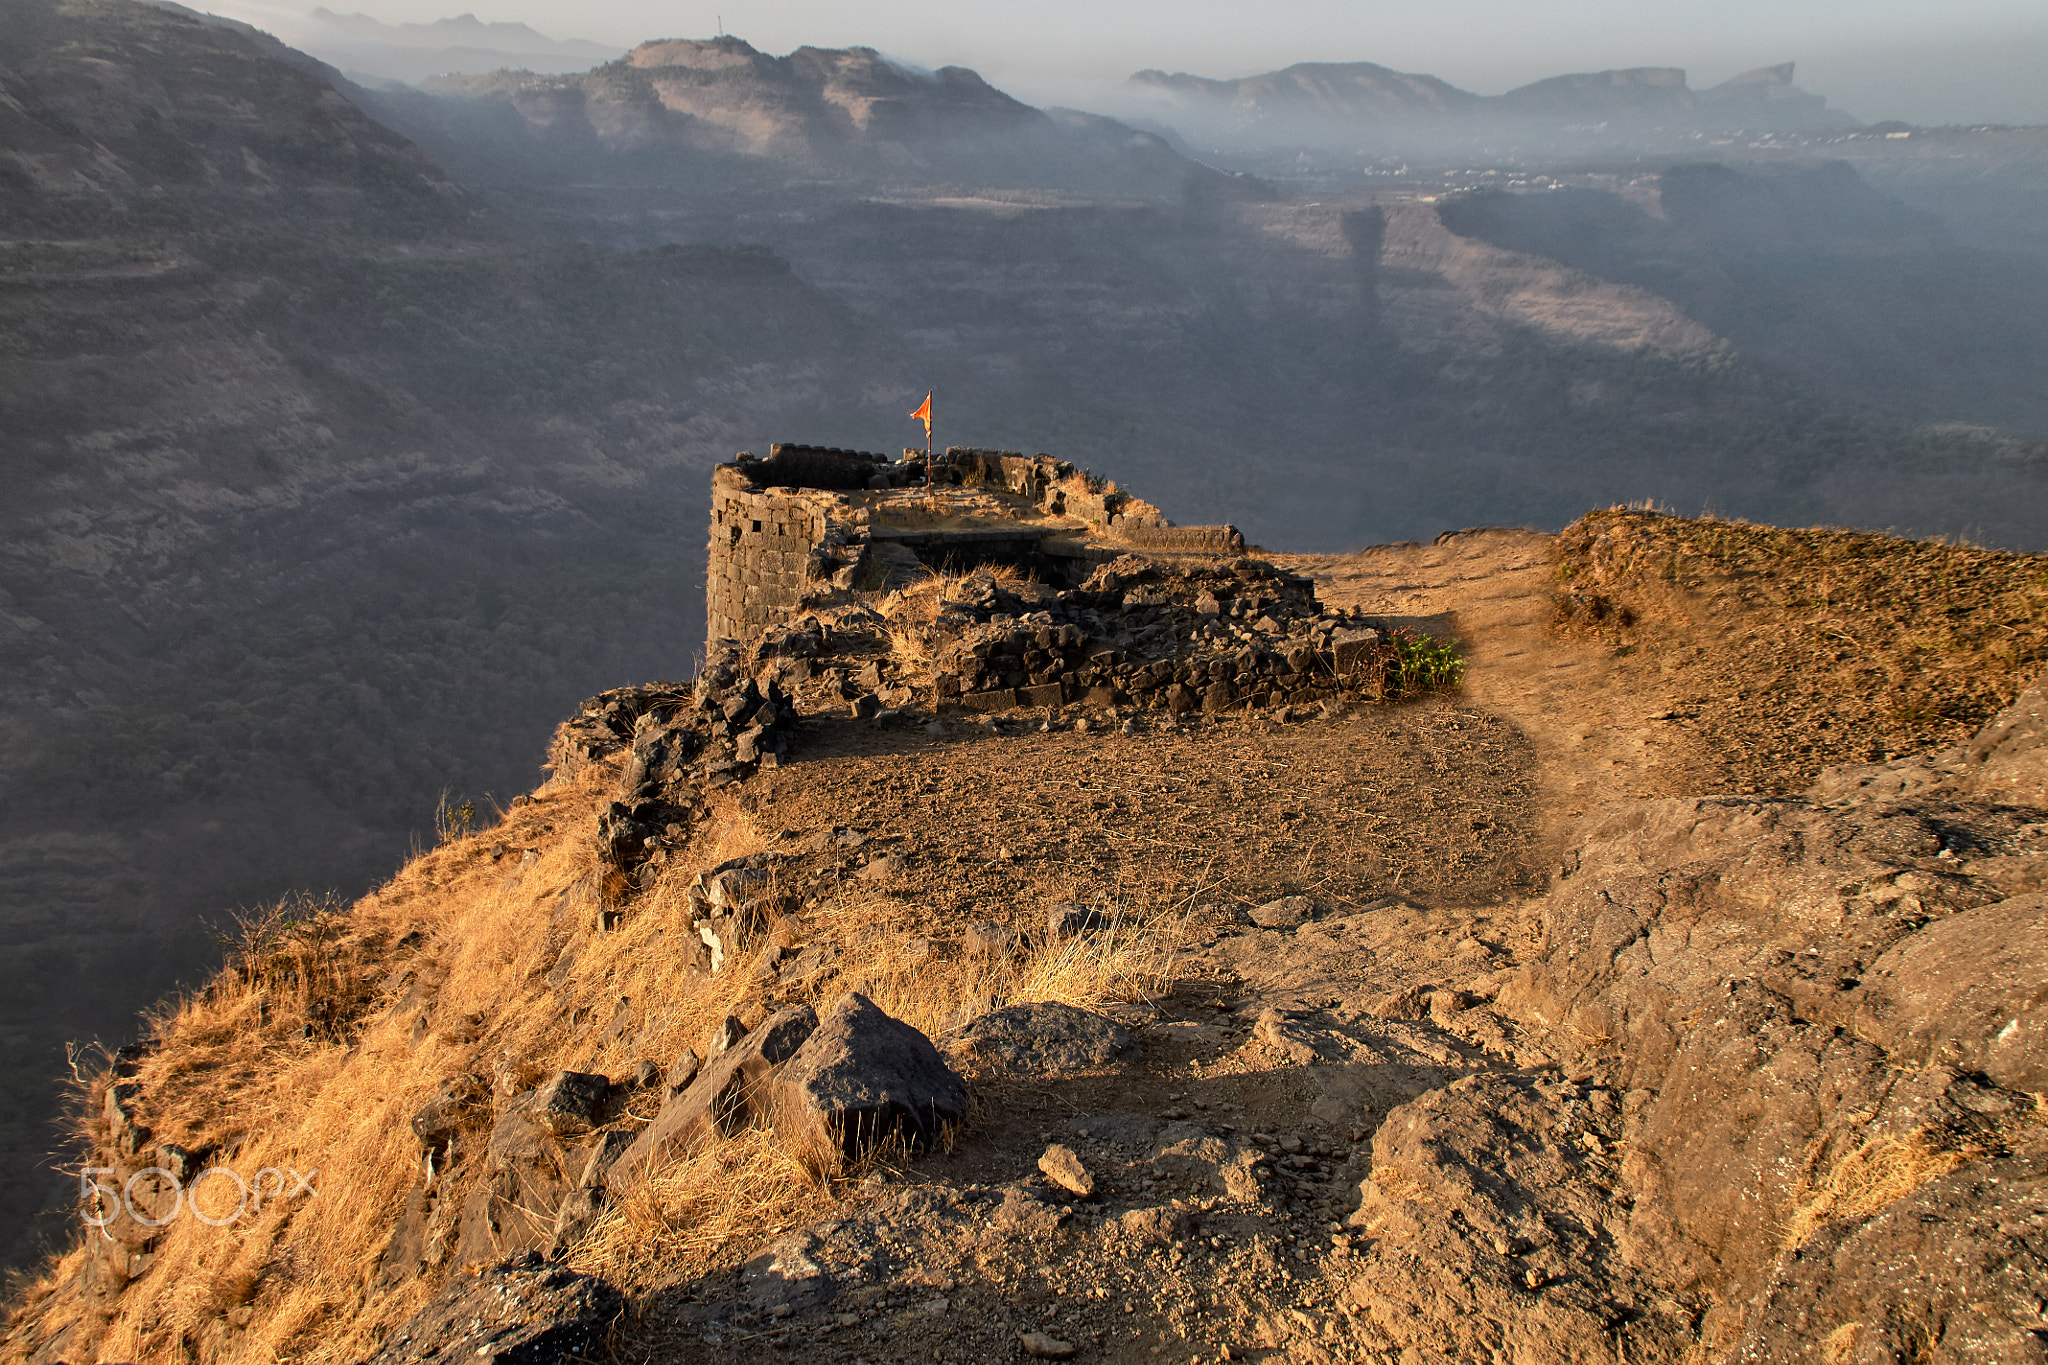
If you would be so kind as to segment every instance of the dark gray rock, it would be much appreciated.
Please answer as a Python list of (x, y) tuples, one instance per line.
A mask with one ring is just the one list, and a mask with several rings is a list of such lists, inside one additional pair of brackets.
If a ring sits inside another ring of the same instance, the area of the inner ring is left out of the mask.
[(557, 1137), (569, 1137), (587, 1131), (596, 1126), (610, 1095), (611, 1087), (608, 1078), (600, 1074), (575, 1072), (564, 1070), (556, 1073), (538, 1089), (529, 1113), (531, 1118)]
[(773, 1079), (778, 1121), (805, 1125), (828, 1135), (848, 1161), (888, 1138), (901, 1136), (914, 1150), (929, 1147), (945, 1124), (958, 1122), (966, 1114), (967, 1086), (923, 1033), (889, 1015), (857, 992), (844, 995)]
[(516, 1252), (547, 1245), (553, 1232), (557, 1209), (565, 1194), (574, 1187), (585, 1160), (580, 1149), (566, 1146), (538, 1113), (541, 1091), (528, 1091), (514, 1098), (493, 1126), (485, 1151), (484, 1169), (469, 1188), (459, 1218), (457, 1261), (466, 1264), (493, 1262)]
[(784, 1008), (708, 1062), (688, 1089), (671, 1093), (651, 1123), (605, 1176), (606, 1186), (615, 1191), (645, 1178), (672, 1160), (701, 1145), (735, 1133), (764, 1113), (764, 1083), (776, 1067), (793, 1056), (819, 1025), (814, 1010), (806, 1004)]
[(1039, 1002), (1002, 1007), (976, 1018), (963, 1029), (953, 1046), (958, 1056), (977, 1065), (1026, 1075), (1059, 1076), (1101, 1069), (1132, 1053), (1136, 1046), (1125, 1028), (1101, 1015), (1064, 1004)]
[(394, 1331), (366, 1365), (555, 1365), (604, 1357), (609, 1327), (623, 1310), (623, 1295), (605, 1281), (550, 1264), (529, 1251), (500, 1263), (478, 1276), (459, 1276), (423, 1309)]
[(991, 957), (1005, 956), (1016, 944), (1017, 936), (1014, 931), (995, 921), (982, 920), (969, 923), (963, 932), (963, 947), (970, 953)]
[(1101, 912), (1076, 903), (1060, 903), (1049, 907), (1047, 914), (1047, 933), (1055, 941), (1078, 935), (1105, 931), (1112, 927), (1112, 919)]

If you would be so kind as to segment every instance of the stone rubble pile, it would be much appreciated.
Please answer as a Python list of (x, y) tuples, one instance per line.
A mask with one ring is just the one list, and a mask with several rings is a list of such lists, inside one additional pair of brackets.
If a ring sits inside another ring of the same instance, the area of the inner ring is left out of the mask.
[(736, 647), (709, 660), (693, 684), (659, 683), (610, 691), (584, 702), (577, 715), (559, 728), (551, 747), (549, 767), (564, 776), (628, 750), (615, 797), (596, 817), (596, 837), (606, 864), (635, 881), (643, 880), (645, 867), (663, 863), (686, 843), (693, 827), (709, 814), (708, 793), (745, 781), (760, 771), (777, 767), (788, 753), (798, 725), (798, 706), (772, 671), (750, 672)]
[(1419, 688), (1401, 667), (1401, 638), (1355, 613), (1327, 610), (1317, 602), (1311, 582), (1253, 558), (1178, 563), (1128, 554), (1101, 565), (1076, 588), (1062, 589), (988, 572), (971, 573), (949, 585), (930, 619), (921, 619), (906, 596), (808, 614), (758, 642), (757, 655), (777, 661), (778, 676), (816, 684), (827, 698), (850, 702), (853, 715), (868, 719), (914, 706), (979, 712), (1072, 706), (1214, 713), (1249, 707), (1307, 710), (1357, 700), (1385, 700)]

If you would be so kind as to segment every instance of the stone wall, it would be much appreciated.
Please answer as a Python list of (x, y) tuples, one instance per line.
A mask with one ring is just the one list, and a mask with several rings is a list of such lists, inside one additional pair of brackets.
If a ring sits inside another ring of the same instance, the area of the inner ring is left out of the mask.
[(1244, 553), (1246, 546), (1243, 534), (1228, 524), (1219, 526), (1186, 527), (1138, 525), (1117, 525), (1112, 532), (1120, 539), (1136, 547), (1175, 553), (1197, 553), (1230, 556)]
[(794, 614), (812, 569), (813, 554), (826, 536), (831, 511), (816, 496), (787, 486), (765, 487), (752, 481), (741, 464), (721, 466), (714, 472), (712, 517), (707, 574), (707, 632), (710, 642), (726, 639), (748, 641)]
[[(1060, 561), (1070, 582), (1115, 553), (1104, 544), (1125, 544), (1174, 555), (1232, 556), (1244, 552), (1244, 538), (1232, 527), (1175, 527), (1151, 504), (1052, 456), (952, 446), (930, 462), (934, 497), (960, 499), (983, 524), (945, 527), (878, 523), (873, 510), (890, 492), (925, 484), (924, 453), (908, 449), (900, 461), (867, 452), (778, 442), (764, 461), (747, 452), (715, 470), (707, 581), (707, 647), (714, 651), (726, 640), (748, 646), (816, 606), (852, 590), (902, 585), (926, 567), (954, 571), (989, 563), (1012, 563), (1036, 573)], [(1012, 499), (1007, 514), (992, 512), (985, 492)]]

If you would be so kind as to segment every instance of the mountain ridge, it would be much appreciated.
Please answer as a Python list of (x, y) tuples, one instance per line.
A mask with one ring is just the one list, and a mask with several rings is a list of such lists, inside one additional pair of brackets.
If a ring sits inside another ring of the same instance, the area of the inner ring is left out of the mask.
[(1222, 80), (1150, 69), (1129, 76), (1124, 89), (1140, 100), (1150, 100), (1159, 119), (1187, 118), (1197, 135), (1247, 140), (1341, 141), (1362, 136), (1461, 134), (1482, 137), (1508, 131), (1518, 121), (1526, 132), (1567, 133), (1587, 124), (1616, 125), (1614, 132), (1763, 130), (1798, 131), (1859, 126), (1854, 118), (1826, 108), (1826, 98), (1803, 91), (1793, 83), (1794, 62), (1749, 70), (1706, 90), (1692, 90), (1681, 67), (1645, 67), (1567, 74), (1541, 79), (1494, 96), (1477, 95), (1425, 74), (1403, 73), (1369, 62), (1302, 63), (1247, 77)]

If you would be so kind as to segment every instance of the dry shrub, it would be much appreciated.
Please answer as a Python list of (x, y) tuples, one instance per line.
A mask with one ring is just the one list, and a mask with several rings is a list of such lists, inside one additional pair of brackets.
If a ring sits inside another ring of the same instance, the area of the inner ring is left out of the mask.
[(763, 1236), (819, 1217), (833, 1201), (831, 1170), (814, 1150), (792, 1148), (766, 1127), (753, 1127), (664, 1169), (623, 1196), (603, 1214), (569, 1259), (573, 1267), (637, 1289), (699, 1275), (727, 1263)]
[(931, 928), (929, 911), (878, 895), (834, 906), (820, 915), (815, 924), (842, 947), (841, 978), (833, 987), (857, 989), (890, 1014), (937, 1038), (944, 1038), (981, 1013), (1008, 1002), (1047, 1001), (1086, 1007), (1144, 999), (1167, 986), (1178, 956), (1191, 937), (1192, 911), (1184, 908), (1146, 915), (1128, 911), (1113, 912), (1106, 932), (1038, 943), (1030, 949), (992, 957), (933, 943), (923, 935)]

